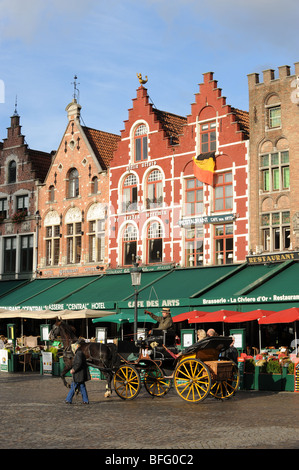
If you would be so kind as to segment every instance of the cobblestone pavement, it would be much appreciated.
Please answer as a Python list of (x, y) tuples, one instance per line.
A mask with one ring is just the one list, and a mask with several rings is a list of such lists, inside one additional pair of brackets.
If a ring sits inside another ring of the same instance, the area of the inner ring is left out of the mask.
[(240, 391), (232, 399), (221, 401), (209, 397), (201, 403), (197, 404), (188, 403), (181, 399), (172, 388), (164, 398), (152, 398), (143, 388), (137, 398), (131, 401), (121, 400), (114, 392), (110, 399), (104, 398), (105, 381), (91, 381), (86, 384), (91, 404), (81, 405), (81, 394), (76, 397), (72, 405), (65, 405), (66, 390), (60, 378), (40, 375), (36, 373), (8, 373), (0, 372), (0, 381), (1, 423), (13, 431), (1, 433), (0, 449), (178, 449), (299, 449), (299, 394), (290, 392), (272, 392)]

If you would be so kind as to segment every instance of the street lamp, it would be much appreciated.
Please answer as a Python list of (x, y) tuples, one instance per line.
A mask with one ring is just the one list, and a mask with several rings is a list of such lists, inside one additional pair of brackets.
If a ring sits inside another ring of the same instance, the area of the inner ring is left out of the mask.
[(143, 269), (138, 266), (138, 262), (136, 261), (130, 271), (131, 277), (131, 281), (132, 285), (134, 288), (134, 337), (136, 342), (137, 340), (137, 326), (138, 312), (138, 308), (137, 304), (139, 291), (138, 290), (138, 286), (140, 286), (141, 282), (141, 276), (142, 270)]

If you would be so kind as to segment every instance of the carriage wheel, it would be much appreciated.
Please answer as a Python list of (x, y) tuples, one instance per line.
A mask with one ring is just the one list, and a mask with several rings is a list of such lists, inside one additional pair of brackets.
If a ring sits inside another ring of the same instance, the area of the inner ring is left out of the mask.
[(133, 366), (129, 365), (122, 365), (116, 372), (113, 379), (115, 391), (119, 397), (125, 400), (131, 400), (135, 398), (139, 394), (141, 386), (141, 382), (140, 377), (137, 371)]
[(171, 388), (171, 379), (165, 377), (164, 371), (156, 365), (149, 367), (146, 371), (144, 378), (144, 384), (145, 388), (150, 395), (158, 397), (164, 396)]
[(190, 402), (198, 402), (204, 400), (209, 394), (211, 386), (211, 378), (209, 369), (204, 363), (197, 359), (186, 359), (179, 363), (176, 368), (174, 374), (174, 386), (179, 396), (183, 399)]
[(232, 374), (231, 378), (226, 380), (213, 382), (210, 391), (211, 395), (218, 399), (227, 399), (233, 396), (239, 385), (240, 377), (239, 371), (237, 366), (233, 364), (232, 369)]

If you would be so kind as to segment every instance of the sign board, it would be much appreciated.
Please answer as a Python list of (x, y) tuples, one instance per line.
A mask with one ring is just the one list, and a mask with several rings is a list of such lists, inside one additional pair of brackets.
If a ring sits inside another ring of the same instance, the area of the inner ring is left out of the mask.
[(294, 392), (299, 392), (299, 363), (298, 361), (295, 365), (294, 370)]
[(41, 341), (49, 341), (49, 339), (50, 325), (48, 324), (42, 324), (44, 325), (40, 325), (40, 337)]
[(101, 371), (97, 368), (96, 368), (89, 366), (89, 370), (91, 378), (91, 380), (100, 380), (102, 379), (102, 375)]
[(190, 346), (195, 342), (194, 339), (194, 330), (190, 329), (186, 330), (181, 330), (181, 348), (186, 348)]
[(0, 371), (3, 372), (8, 372), (8, 350), (4, 349), (0, 349)]
[(44, 352), (43, 350), (42, 355), (43, 373), (43, 375), (52, 375), (52, 353), (50, 352)]
[(272, 263), (283, 262), (293, 260), (298, 260), (299, 258), (299, 252), (288, 252), (286, 253), (282, 253), (257, 255), (251, 255), (246, 257), (248, 264), (259, 264)]
[(239, 353), (241, 353), (245, 350), (246, 346), (246, 339), (245, 330), (244, 328), (242, 329), (230, 329), (230, 336), (233, 336), (235, 339), (234, 347), (238, 350)]
[(96, 328), (96, 339), (98, 343), (106, 343), (107, 341), (107, 327), (101, 327), (103, 328), (98, 327), (100, 328)]

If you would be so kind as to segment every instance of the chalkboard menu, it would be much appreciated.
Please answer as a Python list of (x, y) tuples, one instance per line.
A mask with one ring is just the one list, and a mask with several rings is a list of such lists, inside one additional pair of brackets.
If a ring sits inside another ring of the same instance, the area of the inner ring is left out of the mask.
[(299, 363), (298, 361), (295, 365), (294, 370), (294, 392), (299, 392)]

